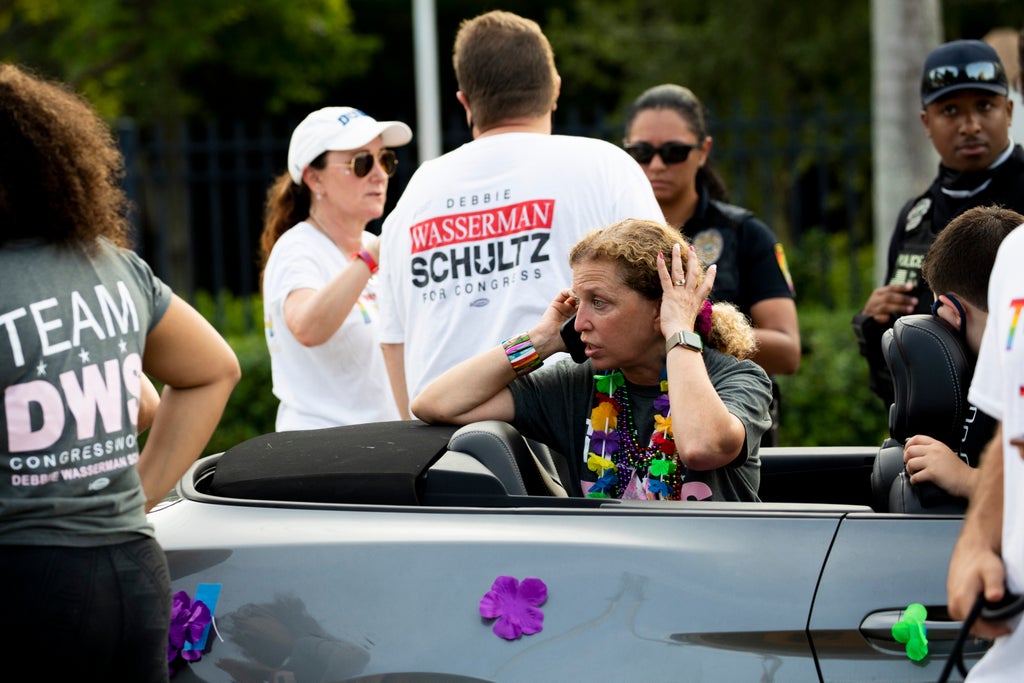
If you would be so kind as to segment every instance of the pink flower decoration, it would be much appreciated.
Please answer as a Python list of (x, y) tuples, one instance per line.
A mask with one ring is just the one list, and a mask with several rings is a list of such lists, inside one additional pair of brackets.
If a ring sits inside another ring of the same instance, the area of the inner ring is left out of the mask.
[(520, 583), (515, 577), (502, 575), (496, 578), (491, 588), (482, 598), (479, 605), (479, 611), (482, 617), (499, 619), (492, 628), (495, 634), (508, 640), (518, 639), (524, 634), (532, 634), (541, 631), (543, 626), (543, 613), (539, 606), (545, 603), (547, 596), (547, 588), (542, 580), (535, 578), (526, 578)]

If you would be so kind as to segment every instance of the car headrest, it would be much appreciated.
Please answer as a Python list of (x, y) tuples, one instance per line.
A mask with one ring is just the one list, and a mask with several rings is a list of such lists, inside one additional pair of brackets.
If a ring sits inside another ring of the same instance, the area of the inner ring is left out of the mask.
[[(449, 443), (450, 451), (469, 454), (496, 475), (510, 495), (533, 495), (566, 497), (567, 493), (559, 481), (555, 472), (547, 467), (527, 441), (512, 425), (501, 421), (489, 420), (466, 424), (453, 434)], [(550, 456), (545, 454), (548, 461)]]
[(955, 451), (959, 447), (964, 422), (969, 406), (967, 397), (974, 366), (973, 356), (953, 326), (937, 316), (928, 314), (902, 316), (882, 337), (882, 351), (893, 377), (895, 399), (889, 414), (890, 437), (901, 443), (916, 434), (925, 434), (941, 441)]

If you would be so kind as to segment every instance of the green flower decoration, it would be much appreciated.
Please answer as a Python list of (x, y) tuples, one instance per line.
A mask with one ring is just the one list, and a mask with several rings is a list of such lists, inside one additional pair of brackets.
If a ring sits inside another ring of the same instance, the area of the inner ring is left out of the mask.
[(673, 474), (677, 469), (677, 465), (675, 461), (671, 459), (656, 459), (651, 461), (650, 466), (650, 474), (653, 476), (664, 476)]
[(597, 375), (593, 376), (596, 382), (597, 391), (605, 394), (609, 396), (613, 395), (618, 388), (624, 386), (625, 382), (624, 377), (621, 371), (616, 371), (608, 374)]

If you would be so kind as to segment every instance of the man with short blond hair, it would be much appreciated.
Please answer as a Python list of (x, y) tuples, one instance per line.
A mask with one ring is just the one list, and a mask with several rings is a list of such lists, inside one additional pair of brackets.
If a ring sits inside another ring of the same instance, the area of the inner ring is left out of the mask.
[(425, 385), (450, 367), (533, 325), (561, 289), (573, 281), (567, 257), (572, 246), (588, 231), (628, 218), (665, 220), (650, 185), (639, 166), (621, 148), (599, 139), (552, 134), (552, 119), (561, 83), (550, 44), (536, 22), (508, 12), (492, 11), (462, 22), (455, 41), (453, 60), (459, 87), (458, 95), (474, 140), (420, 166), (382, 228), (379, 304), (381, 339), (393, 391), (407, 417), (409, 402)]

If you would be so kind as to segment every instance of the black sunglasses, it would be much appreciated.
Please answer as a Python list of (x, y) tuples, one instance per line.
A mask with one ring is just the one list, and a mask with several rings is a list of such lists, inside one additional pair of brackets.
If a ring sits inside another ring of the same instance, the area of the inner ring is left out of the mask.
[(677, 164), (686, 161), (692, 149), (698, 146), (676, 142), (667, 142), (657, 148), (646, 142), (639, 142), (624, 145), (625, 151), (640, 164), (648, 165), (656, 154), (661, 157), (662, 161), (667, 165)]
[(1000, 63), (992, 61), (978, 61), (960, 65), (947, 65), (933, 68), (924, 75), (922, 86), (922, 91), (925, 96), (952, 85), (956, 85), (976, 83), (983, 84), (1006, 84), (1006, 77)]
[[(357, 154), (347, 163), (343, 164), (331, 164), (331, 166), (346, 168), (350, 170), (357, 178), (362, 178), (368, 175), (372, 171), (375, 161), (374, 156), (369, 152), (365, 151)], [(388, 177), (392, 177), (397, 169), (398, 163), (397, 156), (393, 150), (384, 148), (379, 152), (376, 159)]]

